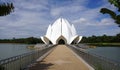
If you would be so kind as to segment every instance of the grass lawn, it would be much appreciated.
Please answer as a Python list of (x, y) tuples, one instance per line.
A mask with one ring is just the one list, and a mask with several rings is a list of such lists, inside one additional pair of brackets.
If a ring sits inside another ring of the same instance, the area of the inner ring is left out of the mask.
[(107, 46), (105, 47), (110, 46), (113, 47), (111, 46), (115, 47), (114, 46), (120, 47), (120, 43), (85, 43), (89, 45), (102, 46)]

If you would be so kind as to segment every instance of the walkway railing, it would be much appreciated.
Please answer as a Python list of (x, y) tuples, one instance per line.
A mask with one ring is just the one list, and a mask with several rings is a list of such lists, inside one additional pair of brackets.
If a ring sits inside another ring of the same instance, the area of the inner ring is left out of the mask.
[(96, 70), (120, 70), (120, 62), (117, 62), (113, 60), (109, 59), (105, 57), (100, 56), (92, 53), (90, 53), (82, 49), (72, 45), (73, 46), (70, 46), (71, 49), (81, 57), (90, 65)]
[(46, 47), (40, 50), (36, 50), (31, 52), (16, 56), (1, 60), (0, 61), (0, 70), (26, 70), (27, 66), (36, 61), (36, 60), (47, 52), (55, 46), (46, 46)]

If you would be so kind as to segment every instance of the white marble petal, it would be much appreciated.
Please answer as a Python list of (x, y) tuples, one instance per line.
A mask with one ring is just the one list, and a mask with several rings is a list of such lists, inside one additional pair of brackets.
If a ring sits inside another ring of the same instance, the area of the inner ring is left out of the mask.
[(65, 43), (63, 44), (70, 44), (75, 43), (76, 44), (80, 42), (82, 38), (82, 36), (78, 36), (76, 32), (76, 30), (73, 24), (71, 26), (69, 23), (66, 19), (60, 18), (58, 19), (51, 25), (52, 24), (49, 25), (45, 36), (40, 38), (42, 39), (42, 41), (46, 44), (51, 44), (49, 43), (55, 44), (59, 44), (61, 40)]

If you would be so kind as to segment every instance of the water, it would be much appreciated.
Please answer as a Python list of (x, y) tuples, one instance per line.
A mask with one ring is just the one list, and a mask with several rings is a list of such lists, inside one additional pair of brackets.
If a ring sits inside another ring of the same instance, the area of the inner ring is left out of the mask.
[(25, 44), (6, 44), (2, 43), (1, 45), (0, 43), (0, 61), (2, 59), (9, 58), (10, 57), (19, 55), (25, 53), (32, 51), (33, 50), (28, 49), (27, 46), (29, 45)]
[(90, 52), (90, 53), (94, 53), (101, 56), (108, 58), (115, 61), (120, 62), (120, 47), (99, 47), (95, 48), (91, 48), (86, 50)]

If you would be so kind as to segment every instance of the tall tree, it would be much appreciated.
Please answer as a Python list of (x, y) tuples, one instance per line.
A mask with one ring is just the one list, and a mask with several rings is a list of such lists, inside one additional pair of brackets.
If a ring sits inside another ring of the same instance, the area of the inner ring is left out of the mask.
[(14, 7), (13, 3), (1, 3), (0, 6), (0, 16), (5, 16), (9, 14), (14, 11)]
[(106, 8), (103, 8), (99, 11), (104, 14), (109, 14), (112, 18), (113, 19), (114, 19), (116, 24), (120, 27), (120, 4), (120, 0), (108, 0), (108, 2), (118, 8), (117, 9), (117, 10), (119, 13), (116, 13), (116, 12)]

